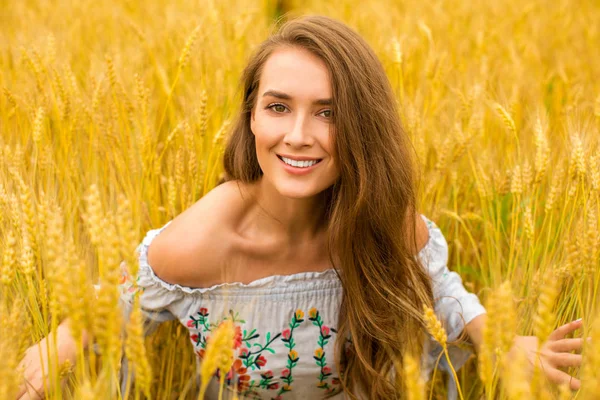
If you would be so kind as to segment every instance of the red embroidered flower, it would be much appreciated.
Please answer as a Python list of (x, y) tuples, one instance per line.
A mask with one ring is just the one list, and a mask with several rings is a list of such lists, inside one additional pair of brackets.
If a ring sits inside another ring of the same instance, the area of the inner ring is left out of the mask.
[(333, 379), (332, 377), (332, 384), (336, 385), (340, 384), (340, 382), (339, 378), (334, 377)]
[(197, 345), (201, 342), (199, 340), (199, 336), (198, 334), (194, 334), (190, 336), (190, 338), (195, 345)]
[(291, 331), (290, 329), (286, 329), (282, 332), (282, 336), (284, 340), (289, 340), (291, 336)]
[(208, 315), (208, 311), (207, 308), (203, 308), (205, 307), (201, 308), (200, 307), (199, 314), (203, 316), (207, 316)]
[[(246, 374), (247, 372), (247, 368), (243, 366), (242, 361), (243, 360), (237, 359), (233, 362), (230, 372), (234, 371), (237, 374), (238, 378), (237, 377), (238, 383), (238, 392), (242, 392), (248, 389), (249, 387), (250, 376)], [(231, 379), (229, 374), (228, 374), (226, 378)]]
[(326, 374), (324, 375), (331, 373), (331, 368), (326, 366), (324, 367), (323, 368), (323, 374)]
[(284, 378), (285, 378), (289, 377), (290, 373), (290, 370), (286, 368), (287, 369), (282, 370), (281, 377)]
[(250, 386), (249, 380), (250, 382), (250, 376), (246, 374), (244, 374), (238, 376), (238, 390), (241, 392), (243, 392), (249, 389), (249, 384)]
[(330, 328), (324, 325), (325, 326), (322, 326), (321, 330), (321, 334), (324, 336), (329, 336), (330, 332)]
[(249, 353), (249, 350), (247, 348), (243, 347), (240, 350), (240, 357), (243, 358), (247, 358)]
[(255, 363), (260, 367), (262, 367), (266, 365), (267, 361), (264, 357), (265, 356), (261, 355), (256, 359)]
[(240, 359), (236, 359), (233, 364), (232, 367), (232, 368), (238, 375), (242, 375), (246, 374), (247, 370), (247, 368), (243, 366), (242, 362)]
[(235, 349), (239, 348), (242, 344), (242, 334), (240, 326), (236, 326), (235, 328), (234, 343), (234, 349)]
[(200, 350), (196, 352), (196, 353), (200, 359), (203, 359), (205, 354), (205, 349), (200, 349)]
[(275, 383), (270, 384), (267, 386), (269, 390), (275, 390), (279, 388), (279, 383), (275, 382)]
[(193, 328), (195, 327), (195, 324), (193, 320), (188, 320), (186, 325), (188, 326), (186, 327)]
[(273, 378), (273, 374), (271, 370), (269, 370), (262, 374), (261, 373), (261, 377), (264, 379), (271, 379)]
[(280, 395), (276, 397), (275, 396), (274, 400), (283, 400), (283, 397)]

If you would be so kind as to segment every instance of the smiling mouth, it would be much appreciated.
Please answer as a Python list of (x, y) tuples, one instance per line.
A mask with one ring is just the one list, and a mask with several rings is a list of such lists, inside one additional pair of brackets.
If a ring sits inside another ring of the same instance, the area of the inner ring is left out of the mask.
[(306, 168), (311, 167), (317, 164), (323, 160), (321, 159), (317, 159), (300, 161), (294, 160), (284, 157), (277, 155), (278, 158), (287, 165), (297, 168)]

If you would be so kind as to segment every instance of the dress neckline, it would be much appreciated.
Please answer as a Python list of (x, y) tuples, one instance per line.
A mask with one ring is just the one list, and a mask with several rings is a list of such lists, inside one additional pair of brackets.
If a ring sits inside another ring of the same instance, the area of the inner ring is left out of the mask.
[[(157, 276), (147, 260), (147, 255), (150, 244), (172, 221), (172, 219), (160, 228), (149, 231), (138, 248), (140, 265), (140, 272), (147, 274), (154, 283), (170, 291), (179, 291), (190, 294), (201, 294), (222, 292), (229, 294), (242, 292), (284, 292), (288, 293), (296, 291), (316, 291), (324, 289), (341, 289), (341, 281), (337, 275), (343, 273), (332, 268), (321, 271), (307, 271), (284, 275), (278, 274), (259, 278), (248, 283), (236, 282), (225, 282), (206, 287), (193, 287), (170, 283)], [(431, 228), (435, 225), (422, 214), (421, 216), (428, 226), (429, 238), (426, 244), (419, 252), (418, 257), (422, 257), (431, 244)]]

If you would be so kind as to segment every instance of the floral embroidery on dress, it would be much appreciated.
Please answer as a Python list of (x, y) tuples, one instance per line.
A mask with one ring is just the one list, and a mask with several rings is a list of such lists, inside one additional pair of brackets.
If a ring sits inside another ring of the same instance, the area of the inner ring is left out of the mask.
[[(246, 369), (259, 370), (267, 364), (267, 360), (262, 352), (276, 353), (270, 346), (281, 336), (281, 332), (272, 337), (271, 332), (267, 332), (265, 336), (265, 344), (258, 343), (251, 343), (251, 341), (256, 340), (260, 338), (260, 334), (256, 333), (256, 329), (253, 329), (246, 337), (246, 330), (242, 340), (246, 347), (242, 347), (239, 351), (239, 358)], [(261, 388), (269, 390), (275, 390), (279, 388), (279, 384), (273, 381), (273, 372), (269, 370), (261, 373), (261, 381), (250, 380), (246, 386), (242, 387), (238, 386), (239, 394), (245, 396), (251, 395), (260, 396), (256, 389)], [(249, 350), (253, 347), (259, 347), (255, 351)]]
[[(239, 395), (251, 398), (261, 398), (258, 390), (278, 390), (272, 400), (283, 400), (285, 393), (292, 391), (294, 379), (293, 371), (301, 358), (295, 348), (297, 344), (294, 337), (294, 332), (305, 320), (305, 314), (300, 308), (294, 312), (287, 328), (279, 333), (266, 332), (263, 343), (260, 333), (255, 329), (250, 330), (244, 329), (239, 325), (245, 323), (233, 310), (229, 310), (229, 315), (223, 317), (219, 323), (210, 322), (209, 318), (210, 314), (206, 307), (202, 307), (194, 314), (189, 316), (186, 325), (190, 331), (190, 339), (196, 350), (196, 353), (200, 359), (204, 358), (207, 344), (210, 338), (210, 333), (223, 321), (228, 319), (233, 320), (236, 332), (234, 347), (238, 352), (230, 370), (225, 377), (225, 383), (231, 391), (236, 385)], [(339, 383), (339, 377), (333, 377), (332, 369), (327, 364), (325, 349), (333, 333), (338, 333), (335, 329), (325, 325), (317, 309), (313, 307), (309, 312), (309, 320), (319, 328), (318, 347), (315, 351), (313, 356), (319, 369), (319, 373), (317, 386), (323, 389), (328, 394), (337, 393)], [(280, 338), (288, 351), (285, 368), (281, 370), (278, 380), (272, 369), (261, 371), (268, 363), (266, 353), (276, 354), (272, 346)], [(260, 380), (252, 379), (249, 371), (260, 371)], [(214, 375), (219, 380), (221, 372), (217, 370)]]
[(121, 295), (125, 298), (131, 303), (133, 302), (133, 297), (138, 293), (142, 293), (144, 290), (144, 288), (139, 286), (137, 282), (139, 281), (139, 275), (135, 283), (131, 276), (128, 269), (126, 261), (122, 261), (120, 265), (119, 288), (121, 292)]
[(304, 323), (304, 312), (298, 308), (294, 313), (288, 329), (287, 327), (282, 333), (282, 340), (285, 346), (289, 350), (287, 359), (286, 368), (283, 369), (280, 376), (284, 384), (279, 391), (275, 400), (281, 400), (283, 394), (292, 390), (293, 376), (292, 371), (299, 360), (299, 356), (297, 352), (294, 348), (296, 345), (293, 335), (294, 329), (298, 328), (303, 321)]
[(331, 336), (331, 332), (337, 333), (336, 329), (331, 328), (324, 324), (319, 312), (316, 308), (312, 308), (309, 312), (309, 319), (313, 324), (319, 328), (318, 348), (315, 350), (313, 358), (316, 360), (316, 365), (320, 367), (320, 373), (318, 377), (319, 381), (317, 387), (324, 389), (327, 394), (329, 394), (339, 388), (333, 387), (334, 381), (339, 383), (339, 379), (336, 377), (332, 377), (332, 384), (326, 381), (332, 375), (331, 368), (327, 366), (326, 355), (324, 348)]

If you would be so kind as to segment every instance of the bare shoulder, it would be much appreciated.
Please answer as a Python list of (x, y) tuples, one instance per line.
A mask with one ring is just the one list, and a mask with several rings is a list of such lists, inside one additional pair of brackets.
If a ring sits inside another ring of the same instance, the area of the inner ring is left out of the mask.
[(216, 187), (179, 215), (153, 240), (148, 250), (148, 262), (158, 276), (165, 281), (189, 286), (193, 286), (204, 279), (211, 280), (214, 275), (220, 275), (218, 267), (230, 251), (229, 247), (233, 240), (234, 225), (242, 211), (244, 202), (236, 181), (228, 181)]
[(408, 218), (411, 224), (414, 223), (415, 227), (416, 240), (417, 248), (416, 253), (418, 253), (427, 245), (429, 238), (429, 230), (426, 223), (421, 216), (421, 214), (417, 212), (413, 218)]

